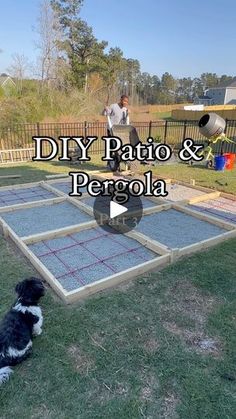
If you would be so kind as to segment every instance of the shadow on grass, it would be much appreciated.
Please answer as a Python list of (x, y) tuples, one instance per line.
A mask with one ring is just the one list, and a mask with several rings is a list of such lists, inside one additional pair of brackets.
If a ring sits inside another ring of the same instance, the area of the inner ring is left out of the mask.
[(214, 168), (210, 168), (206, 167), (206, 162), (200, 164), (198, 163), (194, 163), (191, 165), (188, 166), (193, 169), (198, 169), (205, 170), (209, 172), (215, 172)]
[(0, 186), (22, 183), (36, 182), (45, 179), (45, 176), (48, 175), (52, 174), (52, 172), (47, 170), (36, 167), (24, 165), (19, 165), (21, 166), (7, 167), (1, 167), (0, 170), (0, 176), (7, 176), (16, 175), (21, 176), (18, 178), (0, 179)]
[(80, 163), (72, 164), (74, 163), (67, 164), (69, 163), (63, 162), (52, 161), (49, 163), (53, 166), (58, 167), (63, 167), (68, 168), (68, 171), (74, 171), (71, 169), (84, 170), (100, 170), (104, 168), (105, 168), (105, 166), (94, 162), (93, 164), (92, 162)]
[[(96, 162), (91, 162), (80, 164), (70, 164), (63, 162), (53, 161), (48, 162), (29, 162), (24, 164), (20, 164), (8, 166), (0, 166), (0, 186), (15, 185), (13, 184), (36, 182), (46, 180), (46, 175), (63, 174), (67, 175), (69, 172), (74, 171), (97, 170), (105, 168), (105, 166), (100, 165)], [(7, 178), (1, 179), (1, 176), (10, 176), (13, 175), (18, 175), (18, 178)]]

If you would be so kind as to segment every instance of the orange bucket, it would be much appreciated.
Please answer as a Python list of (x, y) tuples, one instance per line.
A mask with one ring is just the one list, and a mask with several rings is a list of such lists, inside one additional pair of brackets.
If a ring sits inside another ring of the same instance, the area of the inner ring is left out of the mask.
[(225, 153), (224, 156), (226, 158), (226, 162), (225, 169), (228, 170), (232, 170), (234, 167), (235, 158), (235, 154), (233, 153)]

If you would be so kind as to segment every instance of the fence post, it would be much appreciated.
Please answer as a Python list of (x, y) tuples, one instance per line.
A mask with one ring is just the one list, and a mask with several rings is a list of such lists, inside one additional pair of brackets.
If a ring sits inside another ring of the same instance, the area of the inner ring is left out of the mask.
[(40, 123), (38, 122), (36, 123), (37, 127), (37, 136), (40, 136)]
[(184, 124), (183, 137), (183, 142), (185, 140), (186, 134), (187, 122), (185, 119)]
[(165, 123), (164, 136), (164, 144), (166, 144), (167, 134), (168, 122), (166, 119)]
[(148, 136), (151, 137), (152, 135), (152, 121), (150, 121), (149, 124), (149, 131)]
[(227, 137), (228, 122), (228, 119), (226, 117), (225, 122), (226, 122), (225, 129), (225, 133)]
[(84, 123), (84, 138), (86, 142), (87, 132), (88, 125), (86, 120)]

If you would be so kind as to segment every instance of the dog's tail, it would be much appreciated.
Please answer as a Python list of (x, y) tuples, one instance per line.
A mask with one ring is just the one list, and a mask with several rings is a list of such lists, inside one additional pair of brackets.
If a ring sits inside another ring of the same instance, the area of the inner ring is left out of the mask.
[(9, 366), (5, 366), (7, 367), (0, 368), (0, 386), (9, 379), (10, 376), (13, 371)]

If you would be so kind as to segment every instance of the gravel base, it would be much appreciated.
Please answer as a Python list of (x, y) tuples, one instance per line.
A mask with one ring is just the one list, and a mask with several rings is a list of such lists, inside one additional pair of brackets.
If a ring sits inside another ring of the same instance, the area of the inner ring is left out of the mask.
[(171, 201), (176, 202), (184, 200), (188, 200), (196, 197), (201, 196), (205, 193), (204, 192), (188, 187), (182, 185), (174, 184), (166, 184), (166, 189), (168, 192), (168, 196), (167, 194), (166, 199)]
[[(141, 201), (142, 201), (143, 208), (150, 208), (154, 206), (160, 205), (162, 203), (158, 202), (155, 202), (145, 197), (141, 197)], [(94, 203), (96, 198), (92, 197), (88, 197), (84, 198), (80, 201), (91, 207), (93, 207)], [(108, 201), (105, 197), (104, 201), (105, 207), (107, 207), (109, 206)], [(131, 210), (131, 208), (135, 209), (137, 207), (133, 206), (135, 207), (129, 207)], [(135, 201), (136, 200), (132, 201), (135, 202)]]
[(236, 223), (236, 201), (235, 201), (221, 197), (218, 198), (213, 200), (209, 200), (191, 205), (190, 207), (198, 211), (203, 212), (207, 214), (215, 216), (228, 222), (235, 223)]
[(203, 221), (179, 211), (171, 209), (154, 214), (144, 216), (135, 230), (142, 233), (155, 240), (156, 240), (170, 248), (181, 248), (218, 235), (227, 231), (207, 222)]
[(18, 204), (22, 204), (28, 202), (33, 202), (35, 201), (49, 199), (57, 197), (54, 193), (50, 192), (43, 188), (39, 186), (35, 186), (37, 187), (27, 188), (11, 189), (3, 191), (0, 191), (0, 207), (12, 206), (13, 205)]
[(129, 268), (133, 267), (157, 257), (157, 254), (144, 247), (134, 239), (124, 236), (112, 235), (112, 228), (110, 234), (98, 227), (80, 232), (70, 235), (29, 245), (30, 249), (53, 274), (67, 291), (74, 290), (85, 285), (110, 276)]
[(61, 228), (68, 226), (83, 223), (94, 219), (70, 203), (59, 203), (57, 204), (39, 206), (32, 208), (22, 209), (0, 214), (2, 217), (19, 236), (26, 236), (43, 232)]
[[(72, 192), (72, 179), (66, 182), (57, 182), (49, 184), (51, 186), (60, 191), (66, 193), (64, 194), (68, 194)], [(87, 188), (84, 187), (79, 189), (81, 191), (79, 192), (85, 193), (87, 192)]]

